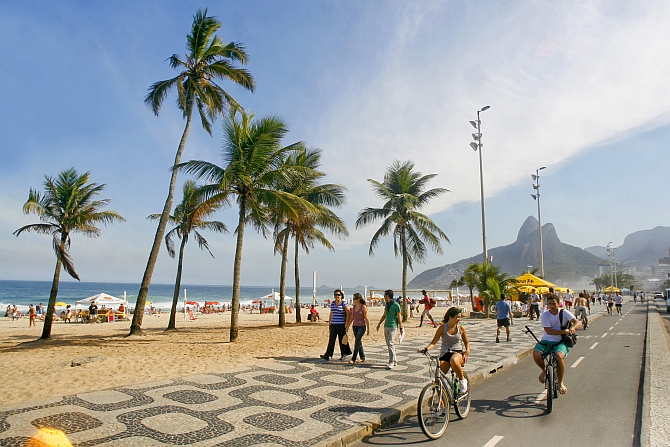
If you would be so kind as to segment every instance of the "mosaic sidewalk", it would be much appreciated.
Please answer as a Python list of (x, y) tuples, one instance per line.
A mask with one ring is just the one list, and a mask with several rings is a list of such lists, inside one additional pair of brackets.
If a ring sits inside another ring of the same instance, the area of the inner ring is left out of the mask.
[[(62, 431), (74, 446), (145, 446), (190, 445), (202, 447), (267, 445), (286, 446), (310, 446), (340, 439), (341, 433), (367, 423), (378, 424), (381, 417), (415, 402), (422, 387), (428, 382), (426, 357), (416, 352), (430, 341), (430, 337), (420, 337), (397, 344), (398, 366), (391, 371), (385, 368), (388, 356), (385, 344), (365, 346), (366, 363), (353, 366), (343, 362), (300, 358), (280, 358), (254, 366), (210, 374), (203, 374), (159, 382), (142, 384), (0, 407), (0, 446), (43, 446), (47, 444), (30, 440), (40, 428), (50, 428)], [(472, 353), (465, 369), (471, 374), (494, 372), (507, 360), (533, 347), (534, 341), (519, 332), (524, 324), (540, 330), (538, 322), (522, 318), (512, 327), (513, 341), (495, 344), (495, 321), (466, 321)], [(595, 305), (593, 316), (603, 312), (605, 307)]]

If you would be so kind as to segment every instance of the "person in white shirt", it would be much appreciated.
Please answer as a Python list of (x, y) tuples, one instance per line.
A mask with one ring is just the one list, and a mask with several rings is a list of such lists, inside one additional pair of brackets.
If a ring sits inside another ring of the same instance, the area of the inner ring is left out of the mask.
[(622, 307), (623, 299), (618, 291), (614, 297), (614, 301), (616, 309), (618, 315), (622, 315)]
[[(562, 323), (559, 319), (561, 313), (558, 306), (559, 300), (557, 296), (553, 294), (546, 295), (547, 309), (541, 314), (541, 321), (544, 331), (541, 341), (535, 347), (533, 351), (533, 358), (536, 364), (542, 371), (538, 379), (542, 383), (546, 381), (544, 358), (553, 349), (556, 354), (557, 364), (557, 373), (559, 384), (559, 393), (564, 394), (568, 392), (563, 380), (565, 369), (565, 358), (569, 354), (569, 349), (562, 341), (562, 335), (574, 334), (576, 330), (580, 328), (581, 324), (573, 314), (566, 310), (563, 310)], [(565, 330), (560, 328), (567, 325)]]
[(565, 305), (567, 310), (570, 311), (573, 303), (573, 295), (569, 290), (568, 292), (564, 294), (564, 299)]
[(539, 307), (540, 298), (538, 294), (536, 293), (536, 289), (532, 289), (532, 292), (530, 296), (530, 302), (529, 319), (532, 320), (534, 319), (534, 315), (536, 315), (538, 319), (540, 318)]

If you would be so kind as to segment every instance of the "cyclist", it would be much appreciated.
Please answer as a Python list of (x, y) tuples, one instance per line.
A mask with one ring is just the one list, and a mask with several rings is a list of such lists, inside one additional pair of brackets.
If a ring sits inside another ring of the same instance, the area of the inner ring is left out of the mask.
[(578, 297), (575, 301), (575, 314), (578, 318), (581, 315), (584, 329), (588, 326), (587, 308), (590, 314), (590, 303), (588, 299), (584, 293), (579, 293)]
[[(443, 324), (438, 327), (432, 340), (425, 350), (429, 351), (434, 348), (441, 338), (442, 342), (440, 360), (440, 369), (445, 375), (452, 367), (459, 380), (459, 392), (463, 394), (467, 392), (467, 382), (464, 378), (463, 366), (467, 360), (470, 354), (470, 347), (465, 327), (460, 325), (462, 314), (461, 308), (455, 306), (448, 309), (444, 316)], [(418, 352), (424, 351), (419, 348)]]
[[(563, 310), (563, 322), (559, 321), (560, 312), (558, 306), (559, 298), (554, 294), (549, 294), (546, 296), (547, 308), (541, 315), (541, 322), (544, 329), (544, 333), (540, 342), (535, 347), (533, 351), (533, 358), (536, 364), (542, 371), (539, 377), (540, 383), (545, 383), (546, 377), (545, 371), (544, 356), (548, 355), (552, 349), (555, 351), (557, 362), (557, 373), (559, 384), (559, 390), (560, 394), (567, 394), (567, 388), (563, 381), (565, 369), (565, 359), (569, 351), (567, 347), (562, 341), (562, 335), (567, 334), (574, 334), (576, 329), (581, 328), (581, 324), (568, 310)], [(561, 329), (561, 323), (568, 324), (569, 321), (569, 325), (567, 329)]]

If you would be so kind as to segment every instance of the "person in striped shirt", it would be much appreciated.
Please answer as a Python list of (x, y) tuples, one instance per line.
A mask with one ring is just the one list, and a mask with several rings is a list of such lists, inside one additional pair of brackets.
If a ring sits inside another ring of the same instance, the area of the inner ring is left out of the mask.
[(340, 360), (345, 360), (347, 356), (353, 354), (349, 344), (343, 344), (342, 341), (346, 333), (346, 325), (350, 318), (350, 310), (347, 304), (344, 300), (344, 293), (338, 289), (334, 291), (334, 298), (330, 305), (331, 309), (328, 321), (329, 325), (329, 340), (326, 353), (319, 357), (327, 361), (333, 357), (335, 344), (335, 340), (339, 338), (339, 344), (341, 356)]

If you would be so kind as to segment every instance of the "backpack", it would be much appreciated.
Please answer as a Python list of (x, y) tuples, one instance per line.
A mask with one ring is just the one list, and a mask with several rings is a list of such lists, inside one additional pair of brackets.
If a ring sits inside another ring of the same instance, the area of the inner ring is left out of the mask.
[[(563, 334), (562, 337), (561, 342), (565, 344), (568, 348), (572, 348), (577, 342), (577, 334)], [(561, 330), (567, 329), (571, 322), (564, 326), (563, 323), (563, 308), (559, 312), (559, 321), (561, 325)]]

